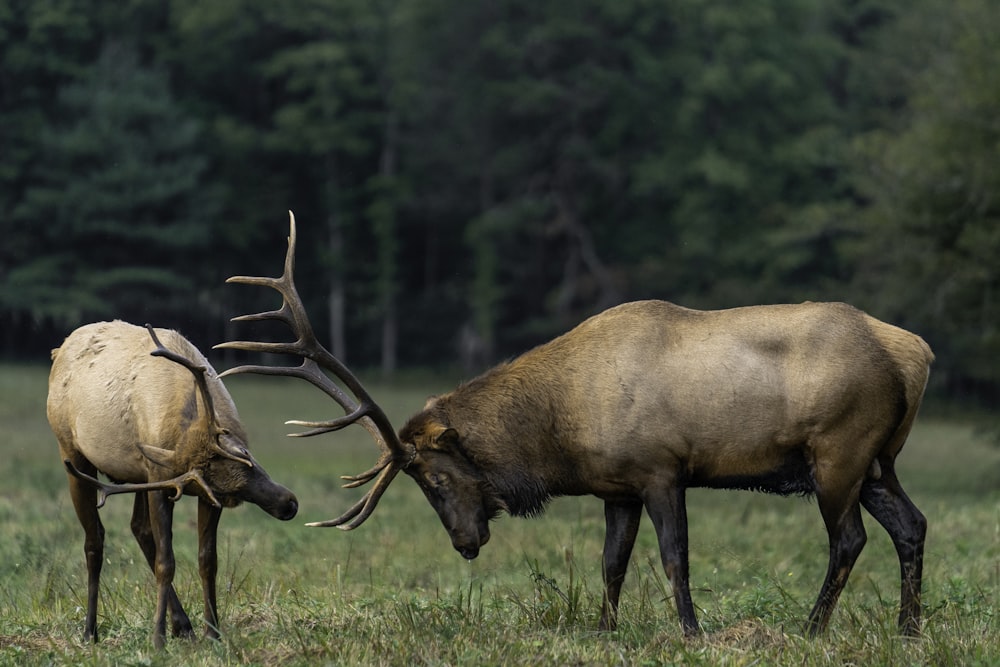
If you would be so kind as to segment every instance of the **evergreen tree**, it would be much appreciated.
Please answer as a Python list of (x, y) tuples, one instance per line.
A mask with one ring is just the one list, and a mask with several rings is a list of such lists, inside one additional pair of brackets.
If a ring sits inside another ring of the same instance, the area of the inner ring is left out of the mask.
[(1000, 204), (1000, 79), (1000, 8), (986, 0), (963, 0), (942, 14), (931, 30), (924, 22), (922, 47), (936, 57), (911, 65), (909, 102), (898, 127), (871, 133), (861, 142), (860, 158), (870, 201), (863, 219), (864, 244), (859, 248), (857, 290), (861, 303), (926, 336), (939, 357), (936, 377), (956, 393), (985, 398), (1000, 391)]
[[(32, 3), (15, 0), (0, 0), (0, 239), (0, 286), (5, 283), (10, 272), (28, 257), (41, 257), (47, 250), (37, 242), (37, 232), (13, 215), (31, 181), (31, 166), (43, 153), (38, 138), (47, 130), (59, 88), (78, 75), (96, 55), (97, 29), (93, 16), (80, 10), (78, 0), (58, 0), (48, 3)], [(36, 349), (29, 342), (44, 336), (37, 320), (32, 319), (28, 311), (13, 307), (0, 296), (0, 318), (4, 323), (0, 336), (0, 350)], [(43, 344), (41, 350), (52, 346)]]
[(141, 67), (133, 48), (113, 41), (77, 82), (67, 84), (60, 92), (57, 110), (60, 121), (41, 136), (42, 156), (35, 168), (32, 183), (12, 217), (40, 252), (23, 256), (6, 274), (0, 287), (0, 301), (6, 309), (30, 313), (34, 318), (49, 318), (68, 328), (97, 317), (185, 320), (203, 277), (217, 192), (201, 181), (208, 163), (198, 151), (199, 124), (183, 114), (173, 101), (164, 72)]

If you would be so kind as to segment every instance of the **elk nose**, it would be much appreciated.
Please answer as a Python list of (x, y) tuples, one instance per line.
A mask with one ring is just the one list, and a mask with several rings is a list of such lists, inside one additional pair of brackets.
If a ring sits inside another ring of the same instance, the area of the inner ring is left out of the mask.
[(473, 547), (466, 546), (462, 547), (458, 547), (457, 549), (463, 558), (470, 561), (474, 559), (478, 556), (479, 552), (479, 547)]
[(285, 521), (290, 520), (296, 516), (298, 509), (298, 503), (296, 497), (292, 495), (283, 509), (282, 514), (276, 518)]

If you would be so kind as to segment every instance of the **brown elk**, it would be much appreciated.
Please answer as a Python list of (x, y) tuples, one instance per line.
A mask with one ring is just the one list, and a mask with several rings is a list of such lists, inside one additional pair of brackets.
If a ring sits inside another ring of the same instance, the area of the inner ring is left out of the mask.
[[(692, 636), (699, 631), (689, 588), (685, 489), (703, 487), (815, 495), (829, 538), (829, 566), (806, 629), (813, 635), (823, 631), (866, 539), (860, 509), (863, 505), (890, 534), (901, 566), (900, 630), (908, 636), (919, 633), (921, 576), (926, 520), (902, 490), (893, 466), (916, 417), (934, 354), (921, 338), (841, 303), (808, 303), (698, 312), (661, 301), (628, 302), (590, 318), (571, 331), (432, 400), (395, 435), (386, 418), (350, 372), (317, 342), (293, 283), (295, 232), (293, 217), (284, 274), (280, 279), (235, 277), (231, 281), (272, 287), (284, 295), (281, 309), (241, 319), (277, 319), (289, 324), (298, 338), (294, 344), (231, 342), (226, 347), (303, 356), (298, 368), (240, 367), (232, 371), (303, 376), (326, 390), (350, 414), (327, 422), (289, 422), (312, 428), (305, 436), (336, 430), (360, 419), (377, 436), (383, 451), (374, 469), (348, 479), (350, 487), (376, 480), (370, 491), (341, 517), (308, 525), (354, 528), (368, 518), (393, 477), (402, 469), (417, 482), (449, 533), (454, 548), (471, 560), (490, 537), (489, 521), (503, 512), (522, 517), (540, 513), (550, 498), (565, 495), (593, 495), (605, 501), (606, 534), (603, 556), (604, 596), (599, 628), (615, 629), (621, 587), (644, 508), (652, 520), (684, 633)], [(333, 388), (321, 368), (329, 369), (358, 397), (358, 403)]]
[[(244, 501), (252, 502), (276, 518), (287, 521), (297, 513), (297, 499), (288, 489), (272, 481), (246, 448), (247, 436), (229, 393), (203, 355), (177, 332), (115, 321), (90, 324), (76, 329), (53, 354), (47, 405), (48, 420), (56, 436), (67, 471), (72, 502), (85, 533), (88, 592), (85, 638), (97, 642), (97, 605), (105, 532), (98, 511), (110, 494), (135, 492), (131, 529), (157, 581), (158, 594), (154, 625), (154, 646), (164, 646), (168, 608), (174, 636), (193, 636), (193, 628), (172, 585), (175, 567), (172, 545), (173, 502), (183, 494), (198, 496), (199, 571), (203, 586), (206, 636), (218, 638), (216, 591), (217, 529), (223, 507), (233, 507)], [(99, 471), (114, 481), (108, 484), (95, 478)]]

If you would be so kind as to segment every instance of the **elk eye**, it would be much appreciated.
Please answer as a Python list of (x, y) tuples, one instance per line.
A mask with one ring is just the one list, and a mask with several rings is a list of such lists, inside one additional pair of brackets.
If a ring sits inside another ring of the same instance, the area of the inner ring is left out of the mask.
[(427, 474), (427, 478), (431, 485), (437, 487), (446, 485), (448, 481), (448, 476), (444, 473), (440, 473), (432, 472)]

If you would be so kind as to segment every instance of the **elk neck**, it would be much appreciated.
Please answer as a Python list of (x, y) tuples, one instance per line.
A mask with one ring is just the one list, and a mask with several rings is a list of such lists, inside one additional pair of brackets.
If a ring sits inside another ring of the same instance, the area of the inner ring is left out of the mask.
[(558, 425), (563, 412), (559, 384), (547, 382), (544, 376), (530, 376), (515, 364), (502, 364), (439, 398), (433, 409), (438, 411), (441, 420), (459, 432), (462, 452), (481, 473), (486, 482), (513, 516), (529, 516), (539, 514), (551, 498), (575, 493), (580, 484), (574, 457), (566, 455), (565, 429)]

